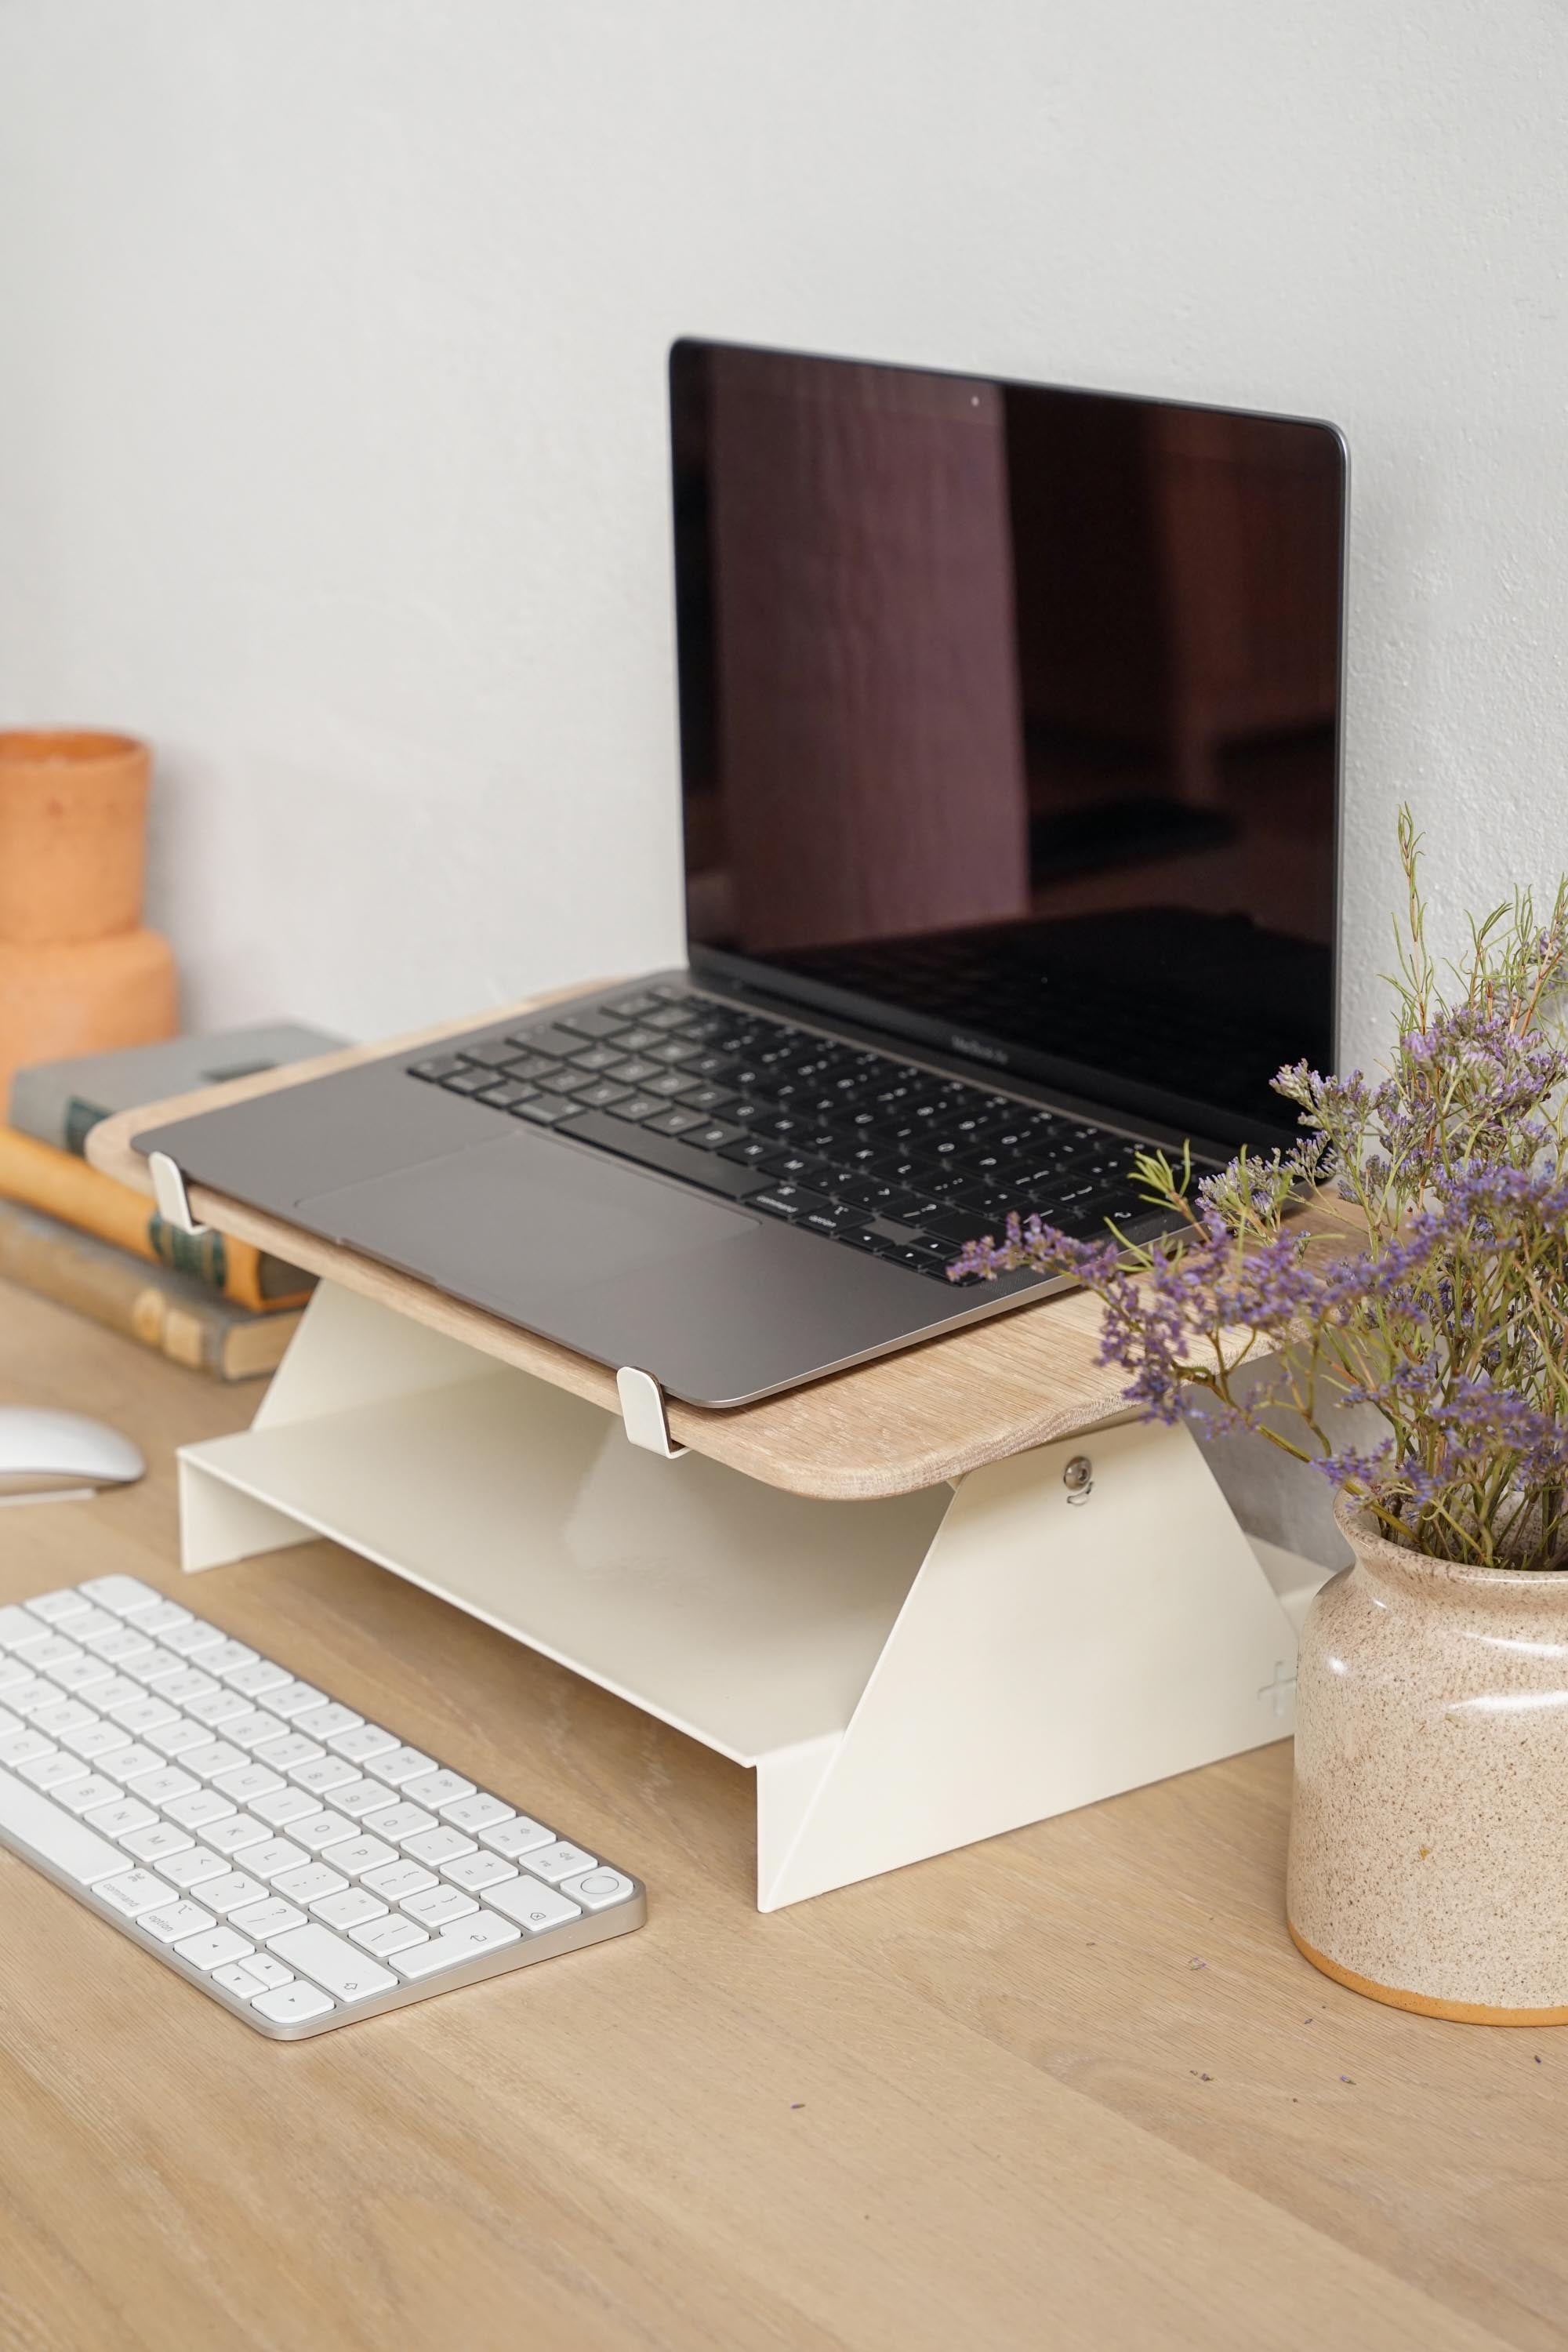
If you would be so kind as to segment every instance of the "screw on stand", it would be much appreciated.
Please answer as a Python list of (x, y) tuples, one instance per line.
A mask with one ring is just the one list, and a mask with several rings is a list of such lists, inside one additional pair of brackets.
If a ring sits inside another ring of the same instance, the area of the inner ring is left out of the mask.
[(1063, 1472), (1063, 1484), (1067, 1490), (1067, 1500), (1069, 1506), (1080, 1506), (1089, 1499), (1093, 1490), (1093, 1466), (1090, 1458), (1082, 1454), (1077, 1454), (1068, 1460)]

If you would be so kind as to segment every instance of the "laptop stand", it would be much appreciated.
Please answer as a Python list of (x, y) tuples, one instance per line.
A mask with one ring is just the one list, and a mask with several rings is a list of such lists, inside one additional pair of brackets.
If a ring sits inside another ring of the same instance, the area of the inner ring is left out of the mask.
[(257, 1241), (322, 1278), (250, 1429), (180, 1453), (183, 1565), (201, 1570), (324, 1535), (468, 1611), (756, 1773), (758, 1906), (770, 1910), (1289, 1735), (1293, 1727), (1294, 1626), (1324, 1570), (1244, 1535), (1189, 1432), (1132, 1421), (1097, 1359), (1095, 1307), (1081, 1296), (1055, 1299), (735, 1413), (710, 1413), (666, 1400), (640, 1367), (609, 1371), (225, 1196), (186, 1187), (171, 1162), (152, 1170), (128, 1144), (145, 1126), (342, 1066), (343, 1055), (107, 1120), (88, 1139), (94, 1163), (158, 1196), (165, 1213)]

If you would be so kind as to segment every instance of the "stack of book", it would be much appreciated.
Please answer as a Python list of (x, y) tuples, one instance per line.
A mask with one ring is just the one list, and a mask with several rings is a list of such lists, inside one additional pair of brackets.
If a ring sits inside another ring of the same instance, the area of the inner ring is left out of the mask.
[(207, 1231), (192, 1236), (163, 1221), (149, 1199), (89, 1166), (84, 1156), (86, 1137), (97, 1121), (116, 1112), (330, 1051), (342, 1040), (289, 1023), (263, 1025), (23, 1068), (11, 1080), (8, 1125), (0, 1126), (0, 1277), (79, 1311), (185, 1366), (227, 1381), (269, 1372), (280, 1362), (314, 1278), (247, 1244)]

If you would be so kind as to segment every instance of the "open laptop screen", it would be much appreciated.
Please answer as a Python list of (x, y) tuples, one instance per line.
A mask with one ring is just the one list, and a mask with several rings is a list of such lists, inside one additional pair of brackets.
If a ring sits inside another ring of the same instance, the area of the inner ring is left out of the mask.
[(1267, 1083), (1281, 1062), (1332, 1057), (1345, 465), (1339, 436), (1322, 424), (687, 341), (670, 354), (688, 930), (695, 963), (1220, 1142), (1289, 1133), (1294, 1117)]

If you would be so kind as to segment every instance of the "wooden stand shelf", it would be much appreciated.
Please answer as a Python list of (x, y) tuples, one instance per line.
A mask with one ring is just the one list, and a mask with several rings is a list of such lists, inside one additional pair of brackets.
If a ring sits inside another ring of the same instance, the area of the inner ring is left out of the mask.
[[(1323, 1571), (1243, 1535), (1187, 1431), (1135, 1423), (1098, 1358), (1099, 1309), (1069, 1295), (731, 1414), (668, 1404), (675, 1459), (627, 1442), (615, 1373), (237, 1201), (192, 1187), (192, 1214), (316, 1272), (322, 1283), (250, 1429), (181, 1453), (184, 1565), (196, 1570), (325, 1535), (479, 1616), (758, 1774), (758, 1904), (767, 1910), (1285, 1736), (1292, 1728), (1293, 1626)], [(360, 1049), (105, 1121), (88, 1139), (94, 1163), (145, 1191), (152, 1177), (129, 1139), (152, 1126), (341, 1067)], [(470, 1019), (369, 1051), (405, 1050), (476, 1025)]]

